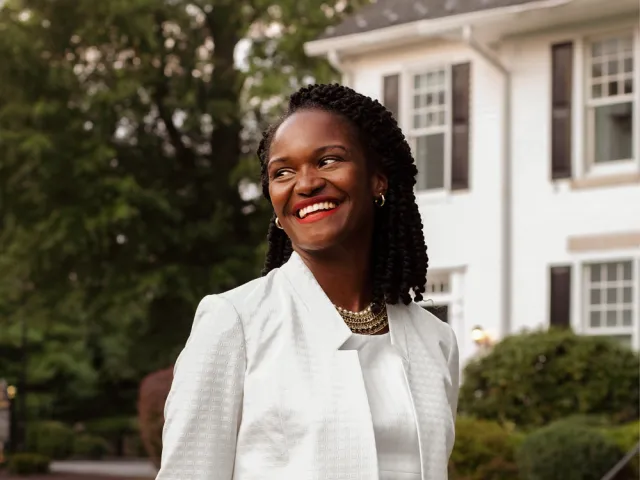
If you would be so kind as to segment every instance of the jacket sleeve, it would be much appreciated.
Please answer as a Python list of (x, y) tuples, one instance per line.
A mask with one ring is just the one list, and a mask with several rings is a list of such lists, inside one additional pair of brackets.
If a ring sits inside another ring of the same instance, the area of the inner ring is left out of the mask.
[(241, 416), (246, 355), (243, 329), (239, 317), (232, 304), (220, 296), (208, 296), (203, 299), (198, 307), (190, 336), (175, 365), (173, 382), (165, 406), (165, 418), (161, 464), (156, 480), (232, 480), (234, 466), (237, 434)]

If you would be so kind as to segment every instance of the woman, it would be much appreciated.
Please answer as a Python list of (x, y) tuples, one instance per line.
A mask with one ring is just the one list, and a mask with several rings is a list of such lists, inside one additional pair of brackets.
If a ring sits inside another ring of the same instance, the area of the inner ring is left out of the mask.
[(189, 339), (176, 364), (172, 388), (166, 404), (162, 462), (157, 480), (338, 479), (447, 479), (447, 461), (453, 446), (458, 389), (458, 349), (452, 329), (411, 301), (423, 299), (428, 261), (420, 216), (413, 191), (417, 171), (406, 140), (389, 112), (378, 102), (339, 85), (316, 85), (302, 89), (291, 97), (287, 115), (265, 133), (258, 152), (261, 163), (263, 192), (275, 210), (268, 234), (269, 248), (263, 277), (229, 292), (206, 297), (199, 305)]

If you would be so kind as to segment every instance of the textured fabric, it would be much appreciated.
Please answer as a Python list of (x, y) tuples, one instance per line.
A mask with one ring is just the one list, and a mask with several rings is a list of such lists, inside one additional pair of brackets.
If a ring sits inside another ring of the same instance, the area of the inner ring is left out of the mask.
[(354, 334), (345, 344), (344, 348), (357, 350), (359, 357), (373, 423), (377, 452), (380, 480), (421, 480), (420, 454), (415, 415), (410, 392), (407, 384), (401, 357), (391, 343), (389, 334), (370, 336)]
[[(300, 257), (294, 254), (286, 265), (268, 275), (223, 294), (206, 297), (199, 306), (190, 337), (176, 364), (172, 388), (166, 403), (162, 461), (157, 480), (255, 480), (260, 479), (379, 480), (374, 430), (357, 352), (341, 349), (351, 333)], [(447, 461), (454, 442), (454, 422), (458, 391), (458, 349), (452, 329), (416, 304), (387, 306), (391, 342), (400, 354), (415, 408), (423, 480), (447, 480)]]

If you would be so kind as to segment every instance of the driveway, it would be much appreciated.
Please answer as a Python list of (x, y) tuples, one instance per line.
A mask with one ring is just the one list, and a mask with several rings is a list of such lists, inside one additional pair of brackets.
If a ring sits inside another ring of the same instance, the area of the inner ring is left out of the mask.
[(51, 463), (51, 472), (55, 473), (76, 474), (104, 476), (122, 477), (146, 479), (147, 478), (155, 478), (157, 472), (154, 466), (148, 460), (108, 460), (104, 461), (55, 461)]

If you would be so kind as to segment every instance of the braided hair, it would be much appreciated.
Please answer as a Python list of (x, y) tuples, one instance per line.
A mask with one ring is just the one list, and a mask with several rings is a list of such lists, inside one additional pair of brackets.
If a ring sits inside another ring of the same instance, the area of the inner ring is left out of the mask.
[[(377, 165), (388, 180), (384, 207), (375, 209), (371, 262), (374, 305), (396, 304), (400, 301), (407, 305), (412, 301), (411, 290), (416, 301), (421, 301), (425, 289), (428, 260), (422, 223), (413, 188), (417, 171), (408, 143), (392, 114), (377, 101), (356, 92), (350, 88), (336, 84), (326, 85), (312, 85), (303, 88), (291, 96), (287, 112), (280, 120), (265, 131), (257, 152), (261, 165), (261, 183), (264, 197), (270, 201), (267, 165), (270, 145), (276, 131), (285, 119), (298, 111), (318, 109), (337, 114), (348, 120), (356, 129), (365, 149), (377, 158)], [(289, 259), (293, 250), (290, 240), (284, 231), (275, 226), (275, 213), (268, 229), (268, 249), (263, 274), (281, 266)]]

